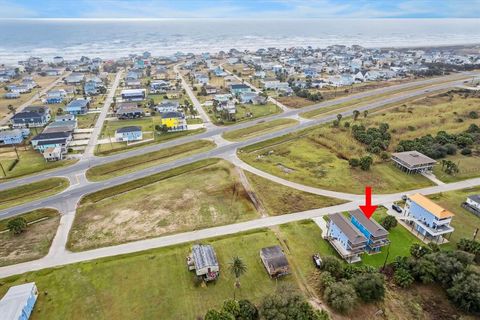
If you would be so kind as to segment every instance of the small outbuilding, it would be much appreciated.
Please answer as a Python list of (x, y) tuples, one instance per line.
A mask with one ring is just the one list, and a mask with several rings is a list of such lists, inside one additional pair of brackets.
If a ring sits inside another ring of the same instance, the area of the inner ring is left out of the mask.
[(25, 320), (29, 319), (34, 307), (36, 301), (38, 296), (38, 291), (36, 286), (34, 282), (31, 282), (11, 287), (0, 301), (0, 319), (5, 320)]
[(187, 257), (187, 265), (190, 270), (195, 270), (197, 276), (201, 278), (205, 281), (209, 281), (216, 280), (219, 274), (219, 264), (216, 255), (215, 251), (211, 245), (206, 245), (199, 244), (192, 246), (192, 253)]
[(260, 249), (260, 257), (267, 271), (272, 278), (275, 278), (290, 274), (290, 269), (288, 261), (281, 247), (277, 245), (275, 246), (268, 247)]

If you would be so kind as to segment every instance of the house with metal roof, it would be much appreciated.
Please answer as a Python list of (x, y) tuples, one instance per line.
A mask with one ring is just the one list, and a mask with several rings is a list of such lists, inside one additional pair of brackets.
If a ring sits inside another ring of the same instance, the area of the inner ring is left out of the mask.
[(142, 101), (146, 99), (146, 90), (144, 89), (126, 89), (121, 91), (121, 97), (123, 101)]
[(124, 141), (122, 142), (138, 141), (143, 139), (143, 135), (141, 127), (137, 126), (127, 126), (117, 129), (115, 132), (115, 139), (120, 142)]
[(67, 132), (63, 131), (57, 132), (43, 132), (32, 138), (31, 143), (34, 149), (40, 152), (44, 152), (46, 148), (53, 147), (60, 147), (62, 152), (64, 155), (67, 151), (68, 146), (72, 139), (72, 132)]
[(450, 234), (455, 230), (450, 224), (454, 215), (453, 213), (437, 204), (421, 194), (417, 193), (417, 194), (407, 196), (404, 212), (405, 221), (420, 235), (422, 235), (424, 240), (426, 239), (437, 242), (443, 242), (443, 238), (446, 234)]
[(48, 107), (42, 106), (29, 106), (22, 111), (15, 114), (10, 120), (11, 123), (14, 128), (41, 127), (45, 125), (51, 120), (50, 110)]
[(404, 152), (393, 153), (391, 157), (392, 161), (400, 168), (404, 171), (408, 173), (419, 173), (427, 171), (431, 171), (433, 167), (436, 163), (436, 160), (432, 159), (429, 157), (417, 151), (408, 151)]
[(35, 305), (38, 295), (38, 291), (36, 286), (34, 282), (14, 286), (9, 288), (7, 292), (4, 296), (0, 301), (0, 318), (3, 320), (27, 320), (29, 319)]
[(335, 213), (328, 216), (329, 220), (327, 224), (327, 236), (326, 238), (343, 259), (344, 259), (349, 263), (353, 263), (361, 261), (360, 254), (365, 252), (368, 240), (342, 213)]
[(265, 268), (271, 277), (276, 278), (286, 275), (290, 274), (290, 269), (288, 261), (282, 249), (279, 245), (268, 247), (260, 249), (260, 257), (263, 263)]
[(192, 246), (191, 254), (187, 258), (187, 265), (190, 270), (195, 270), (196, 275), (201, 278), (205, 281), (209, 281), (216, 280), (219, 274), (219, 264), (217, 259), (216, 254), (212, 246), (208, 245), (197, 244)]
[(373, 219), (369, 219), (365, 216), (361, 210), (357, 209), (349, 212), (352, 224), (367, 238), (368, 242), (367, 241), (366, 251), (369, 253), (376, 253), (381, 251), (381, 247), (388, 245), (390, 242), (388, 238), (389, 232), (381, 225)]
[(161, 118), (161, 124), (167, 127), (169, 132), (170, 131), (172, 132), (177, 131), (183, 131), (188, 129), (187, 123), (184, 114), (180, 112), (165, 112), (160, 114)]
[(245, 92), (250, 92), (251, 90), (251, 89), (248, 85), (244, 84), (233, 84), (231, 85), (230, 86), (230, 92), (234, 95), (238, 95)]
[(19, 144), (23, 142), (24, 138), (28, 137), (30, 130), (25, 128), (23, 129), (14, 129), (10, 130), (0, 131), (0, 146), (3, 145), (15, 145)]
[(76, 115), (81, 114), (86, 114), (88, 111), (88, 106), (89, 108), (90, 101), (86, 99), (75, 99), (70, 102), (65, 108), (65, 112)]

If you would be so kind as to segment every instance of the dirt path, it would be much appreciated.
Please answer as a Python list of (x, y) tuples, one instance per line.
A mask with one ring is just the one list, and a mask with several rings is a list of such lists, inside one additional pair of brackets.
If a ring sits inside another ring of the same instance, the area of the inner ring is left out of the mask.
[(260, 200), (255, 193), (242, 169), (238, 167), (234, 167), (237, 172), (241, 183), (251, 200), (258, 212), (260, 213), (261, 217), (266, 217), (269, 215), (268, 214), (265, 208)]

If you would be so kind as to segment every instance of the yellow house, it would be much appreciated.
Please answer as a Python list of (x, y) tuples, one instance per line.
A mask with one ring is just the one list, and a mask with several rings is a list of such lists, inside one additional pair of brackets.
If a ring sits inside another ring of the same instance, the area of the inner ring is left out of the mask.
[(165, 113), (161, 113), (161, 124), (166, 126), (167, 127), (169, 131), (180, 131), (187, 130), (187, 124), (185, 118), (183, 114), (179, 112), (163, 112)]

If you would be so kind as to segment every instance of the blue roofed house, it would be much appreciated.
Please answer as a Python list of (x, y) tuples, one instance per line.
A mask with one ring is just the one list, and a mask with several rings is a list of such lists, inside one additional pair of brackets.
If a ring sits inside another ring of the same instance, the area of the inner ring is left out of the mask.
[(52, 90), (48, 92), (47, 91), (45, 102), (48, 104), (55, 104), (62, 103), (65, 98), (66, 98), (67, 94), (67, 92), (63, 89), (59, 89), (61, 90)]
[(407, 198), (402, 219), (412, 227), (418, 234), (423, 236), (423, 240), (435, 241), (437, 243), (443, 243), (445, 235), (450, 234), (455, 230), (450, 224), (454, 215), (453, 213), (445, 209), (426, 197), (418, 193), (416, 194), (407, 196)]
[(38, 291), (35, 282), (31, 282), (10, 287), (6, 293), (0, 301), (0, 316), (2, 320), (28, 320), (34, 308), (38, 295)]
[(349, 263), (353, 263), (361, 261), (360, 254), (365, 252), (368, 241), (366, 237), (341, 213), (335, 213), (328, 216), (329, 217), (327, 235), (327, 239), (338, 253), (344, 259)]
[(98, 94), (98, 87), (96, 82), (92, 81), (87, 81), (84, 86), (84, 92), (85, 94), (91, 96), (89, 95), (94, 95)]
[(143, 135), (141, 127), (137, 126), (126, 126), (128, 127), (123, 127), (116, 130), (115, 133), (115, 139), (120, 142), (123, 142), (138, 141), (143, 139)]
[(218, 66), (214, 69), (213, 73), (214, 71), (215, 76), (219, 77), (223, 77), (229, 75), (219, 66)]
[(0, 131), (0, 146), (3, 145), (14, 145), (21, 144), (26, 137), (30, 134), (30, 130), (25, 128), (23, 129), (14, 129), (10, 130)]
[(15, 114), (10, 120), (10, 121), (14, 129), (15, 128), (41, 127), (46, 125), (51, 118), (50, 111), (49, 107), (43, 106), (31, 106), (24, 108), (24, 110)]
[(377, 253), (381, 251), (381, 247), (388, 245), (390, 243), (388, 237), (389, 232), (382, 226), (372, 218), (373, 219), (367, 219), (363, 212), (357, 209), (349, 212), (352, 224), (368, 239), (366, 249), (368, 253)]
[(89, 100), (85, 99), (75, 99), (77, 100), (72, 100), (65, 108), (65, 112), (76, 115), (82, 114), (86, 114), (88, 111), (89, 104)]

